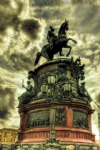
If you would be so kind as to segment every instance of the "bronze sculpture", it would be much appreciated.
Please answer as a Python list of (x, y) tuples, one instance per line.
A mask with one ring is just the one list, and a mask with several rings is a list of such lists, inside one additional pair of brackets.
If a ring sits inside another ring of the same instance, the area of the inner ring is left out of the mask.
[(63, 48), (69, 48), (69, 52), (65, 55), (68, 57), (70, 53), (72, 48), (71, 46), (67, 44), (69, 40), (74, 41), (72, 42), (77, 43), (76, 41), (71, 38), (67, 38), (66, 33), (67, 30), (69, 30), (68, 25), (68, 21), (65, 20), (60, 27), (59, 32), (58, 30), (58, 35), (57, 37), (54, 33), (54, 28), (52, 27), (50, 27), (50, 31), (48, 31), (47, 40), (48, 40), (48, 44), (44, 45), (40, 53), (39, 51), (36, 55), (36, 59), (34, 65), (36, 65), (39, 61), (41, 56), (45, 57), (47, 60), (52, 60), (55, 54), (58, 53), (59, 53), (60, 56), (63, 56), (62, 49)]
[(26, 92), (25, 92), (20, 96), (18, 98), (19, 102), (19, 106), (22, 105), (23, 105), (29, 102), (31, 99), (35, 94), (34, 87), (32, 86), (30, 81), (27, 81), (27, 86), (26, 88), (23, 84), (23, 86), (26, 90)]
[(48, 32), (47, 37), (48, 43), (50, 43), (52, 49), (55, 42), (57, 39), (57, 37), (54, 32), (56, 30), (51, 26), (50, 25), (50, 30)]

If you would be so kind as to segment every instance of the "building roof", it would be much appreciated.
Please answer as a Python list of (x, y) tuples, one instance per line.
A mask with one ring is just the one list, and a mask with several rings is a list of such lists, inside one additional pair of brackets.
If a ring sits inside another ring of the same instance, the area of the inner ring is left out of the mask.
[(8, 128), (4, 128), (0, 129), (0, 131), (6, 131), (4, 130), (9, 131), (18, 132), (19, 130), (20, 129)]

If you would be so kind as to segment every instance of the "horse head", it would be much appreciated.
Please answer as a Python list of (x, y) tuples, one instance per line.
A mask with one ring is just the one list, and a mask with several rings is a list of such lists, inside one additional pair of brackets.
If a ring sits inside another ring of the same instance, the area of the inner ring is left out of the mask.
[(68, 25), (69, 19), (68, 22), (65, 18), (64, 27), (66, 31), (70, 29), (68, 27), (69, 23)]
[(65, 31), (69, 30), (68, 25), (69, 25), (68, 22), (70, 21), (65, 20), (60, 27), (58, 34), (58, 35), (62, 34), (66, 34)]

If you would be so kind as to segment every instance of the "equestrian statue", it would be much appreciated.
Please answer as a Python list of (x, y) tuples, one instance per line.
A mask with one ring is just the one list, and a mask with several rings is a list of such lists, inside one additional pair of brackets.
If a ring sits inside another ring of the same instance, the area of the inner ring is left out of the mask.
[(52, 60), (55, 54), (59, 53), (60, 56), (63, 56), (62, 49), (63, 48), (69, 48), (69, 52), (65, 55), (68, 57), (71, 51), (72, 47), (68, 45), (68, 41), (70, 40), (74, 42), (74, 43), (78, 43), (76, 41), (71, 38), (67, 38), (66, 34), (66, 30), (67, 31), (69, 30), (68, 26), (68, 24), (69, 26), (68, 21), (65, 20), (60, 27), (59, 31), (58, 32), (58, 36), (56, 36), (54, 32), (56, 30), (51, 26), (50, 25), (50, 30), (48, 32), (47, 36), (48, 44), (44, 45), (40, 53), (39, 51), (36, 55), (36, 59), (34, 65), (36, 65), (39, 61), (41, 56), (42, 56), (48, 60)]

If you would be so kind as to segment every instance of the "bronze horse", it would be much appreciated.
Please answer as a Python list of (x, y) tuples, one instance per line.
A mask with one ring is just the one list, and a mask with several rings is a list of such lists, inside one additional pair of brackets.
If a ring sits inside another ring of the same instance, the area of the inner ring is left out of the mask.
[(69, 48), (69, 52), (65, 55), (68, 57), (71, 51), (72, 47), (68, 45), (67, 44), (69, 40), (74, 41), (72, 42), (77, 43), (76, 41), (71, 38), (67, 38), (66, 33), (67, 30), (69, 30), (68, 25), (68, 21), (65, 20), (65, 21), (60, 27), (58, 34), (54, 40), (55, 40), (54, 45), (53, 43), (52, 47), (50, 43), (45, 45), (46, 46), (43, 46), (42, 50), (36, 54), (36, 59), (34, 65), (36, 65), (39, 61), (41, 56), (45, 57), (47, 60), (52, 60), (55, 54), (59, 52), (59, 55), (62, 56), (63, 56), (62, 49), (63, 48)]

